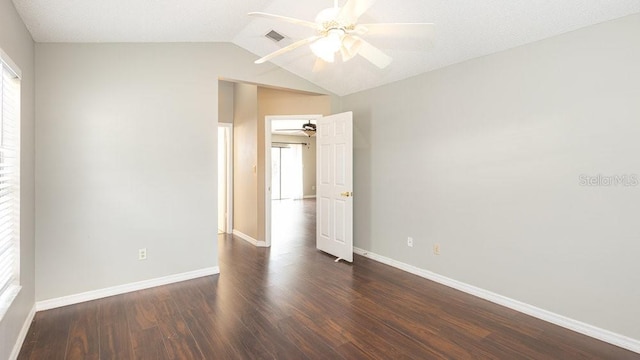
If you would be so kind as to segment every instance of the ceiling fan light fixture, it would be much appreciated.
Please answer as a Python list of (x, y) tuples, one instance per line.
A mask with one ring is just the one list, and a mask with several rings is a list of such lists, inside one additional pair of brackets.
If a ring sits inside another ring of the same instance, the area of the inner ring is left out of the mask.
[(310, 47), (313, 53), (325, 61), (330, 63), (334, 62), (335, 54), (341, 49), (344, 35), (345, 31), (341, 29), (332, 29), (328, 31), (326, 36), (319, 39), (311, 44)]
[(336, 17), (337, 18), (340, 11), (340, 8), (334, 7), (330, 8), (327, 8), (323, 10), (316, 16), (315, 21), (316, 23), (321, 24), (330, 22), (335, 21)]
[(315, 136), (316, 132), (316, 130), (314, 129), (304, 129), (303, 132), (309, 137)]
[(323, 64), (335, 62), (336, 53), (340, 53), (343, 62), (349, 61), (357, 55), (368, 61), (378, 68), (383, 69), (389, 66), (393, 59), (383, 51), (366, 40), (363, 36), (400, 36), (412, 39), (433, 36), (433, 23), (384, 23), (358, 24), (360, 17), (374, 4), (375, 0), (344, 0), (344, 5), (339, 7), (340, 0), (334, 0), (334, 7), (322, 10), (317, 16), (315, 22), (274, 14), (259, 12), (252, 12), (248, 15), (281, 21), (306, 27), (315, 30), (315, 35), (302, 39), (269, 54), (255, 61), (258, 65), (308, 44), (316, 58), (313, 72), (319, 71)]

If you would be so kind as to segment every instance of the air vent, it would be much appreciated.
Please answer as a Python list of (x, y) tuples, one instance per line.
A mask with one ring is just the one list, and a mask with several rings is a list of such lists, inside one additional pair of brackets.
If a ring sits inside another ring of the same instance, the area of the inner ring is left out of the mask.
[(271, 30), (264, 36), (275, 42), (279, 42), (285, 38), (286, 37), (282, 35), (274, 30)]

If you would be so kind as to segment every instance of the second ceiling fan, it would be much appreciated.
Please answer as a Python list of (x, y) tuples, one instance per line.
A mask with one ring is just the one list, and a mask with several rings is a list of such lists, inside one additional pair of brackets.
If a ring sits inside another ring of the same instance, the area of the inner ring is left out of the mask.
[(416, 38), (432, 37), (434, 24), (428, 23), (383, 23), (359, 24), (358, 20), (373, 4), (376, 0), (347, 0), (343, 7), (338, 7), (338, 0), (334, 0), (334, 7), (322, 10), (316, 17), (315, 22), (262, 12), (250, 12), (250, 16), (261, 17), (295, 24), (314, 29), (316, 34), (288, 45), (255, 61), (258, 64), (266, 62), (276, 57), (305, 45), (309, 44), (312, 51), (318, 58), (315, 68), (316, 71), (326, 63), (331, 63), (335, 61), (336, 54), (340, 53), (343, 61), (348, 61), (358, 54), (379, 68), (384, 69), (392, 62), (392, 58), (363, 38), (370, 36), (394, 36)]
[(311, 137), (315, 136), (316, 132), (316, 124), (312, 123), (311, 120), (308, 120), (307, 123), (303, 124), (301, 128), (295, 129), (277, 129), (273, 131), (278, 132), (300, 132), (305, 134), (306, 136)]

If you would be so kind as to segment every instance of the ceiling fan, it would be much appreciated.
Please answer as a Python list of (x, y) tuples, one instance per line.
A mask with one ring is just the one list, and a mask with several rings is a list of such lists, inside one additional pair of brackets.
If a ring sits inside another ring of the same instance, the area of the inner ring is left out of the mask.
[(432, 36), (434, 26), (430, 23), (385, 23), (359, 24), (358, 20), (373, 4), (376, 0), (347, 0), (343, 7), (338, 7), (338, 0), (334, 0), (334, 7), (322, 10), (316, 17), (315, 22), (262, 12), (252, 12), (247, 15), (296, 24), (314, 29), (316, 34), (288, 45), (255, 61), (256, 64), (264, 63), (278, 56), (308, 44), (317, 58), (313, 71), (320, 70), (327, 63), (334, 63), (336, 54), (339, 52), (344, 62), (348, 61), (358, 54), (379, 68), (384, 69), (392, 62), (392, 58), (363, 38), (370, 36), (394, 36), (415, 38)]
[(307, 120), (309, 121), (301, 126), (303, 127), (296, 129), (279, 129), (273, 130), (276, 132), (302, 132), (309, 137), (315, 136), (316, 132), (316, 124), (312, 123), (311, 120)]

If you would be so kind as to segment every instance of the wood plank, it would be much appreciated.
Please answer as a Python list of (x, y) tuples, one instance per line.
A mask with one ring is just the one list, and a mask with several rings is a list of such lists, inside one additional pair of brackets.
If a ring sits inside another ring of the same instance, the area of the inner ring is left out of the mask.
[(115, 296), (99, 300), (100, 309), (99, 318), (100, 350), (100, 359), (133, 359), (131, 337), (126, 314), (126, 308), (132, 304), (128, 296)]
[(339, 346), (336, 350), (343, 358), (348, 359), (376, 359), (376, 357), (368, 355), (361, 349), (357, 346), (350, 342), (348, 342)]
[(286, 337), (280, 335), (277, 328), (259, 311), (254, 311), (243, 315), (241, 320), (248, 330), (264, 347), (276, 359), (288, 360), (307, 359), (308, 357)]
[(321, 336), (309, 329), (292, 318), (286, 318), (278, 322), (278, 329), (282, 335), (298, 347), (305, 355), (308, 359), (344, 359), (341, 355), (323, 341)]
[(205, 359), (187, 324), (178, 310), (173, 300), (169, 299), (155, 303), (154, 306), (156, 310), (156, 316), (158, 320), (158, 327), (162, 335), (167, 352), (170, 359)]
[(36, 360), (43, 359), (51, 360), (64, 359), (66, 354), (67, 342), (68, 342), (70, 325), (76, 311), (76, 307), (70, 306), (41, 312), (36, 315), (39, 329), (38, 339), (28, 359)]
[(66, 353), (66, 359), (73, 360), (77, 359), (96, 360), (100, 358), (99, 348), (100, 342), (98, 327), (99, 305), (98, 301), (92, 301), (79, 304), (75, 306), (76, 312), (72, 321), (71, 321)]
[[(214, 312), (215, 298), (217, 300), (216, 287), (211, 286), (210, 278), (209, 280), (207, 276), (203, 278), (195, 279), (187, 283), (181, 283), (171, 284), (167, 286), (174, 301), (181, 311), (189, 309), (198, 309), (207, 312)], [(201, 289), (201, 288), (207, 292), (206, 296)]]
[(204, 357), (210, 359), (241, 359), (241, 353), (234, 347), (230, 346), (226, 343), (224, 334), (216, 325), (207, 318), (204, 318), (201, 313), (188, 309), (182, 314), (185, 320), (191, 330), (191, 332), (201, 351)]
[(273, 359), (273, 355), (264, 348), (258, 338), (246, 328), (238, 318), (236, 313), (222, 311), (206, 314), (206, 316), (202, 316), (202, 312), (195, 309), (184, 311), (184, 316), (189, 325), (192, 330), (194, 336), (207, 358), (228, 358)]
[(157, 326), (141, 330), (132, 331), (131, 335), (134, 359), (139, 360), (162, 360), (169, 359), (169, 356), (165, 347), (162, 334)]
[(142, 330), (151, 329), (149, 328), (157, 327), (157, 321), (155, 313), (154, 303), (158, 296), (152, 292), (156, 289), (151, 289), (145, 293), (138, 291), (128, 294), (127, 294), (131, 302), (125, 309), (130, 331), (142, 332)]
[[(259, 354), (247, 353), (248, 344), (239, 344), (235, 346), (238, 352), (247, 356), (261, 358), (264, 351), (266, 358), (272, 357), (278, 359), (303, 359), (307, 358), (296, 346), (285, 338), (277, 335), (277, 321), (271, 323), (265, 317), (270, 311), (263, 311), (264, 307), (259, 306), (267, 304), (272, 305), (269, 309), (275, 310), (278, 314), (282, 314), (278, 307), (273, 306), (272, 300), (262, 295), (250, 297), (251, 301), (239, 294), (237, 287), (224, 288), (221, 284), (223, 291), (231, 301), (222, 300), (218, 302), (217, 312), (211, 315), (210, 321), (218, 325), (219, 333), (216, 337), (220, 338), (229, 343), (237, 343), (239, 339), (251, 338), (257, 341), (256, 347), (260, 348)], [(237, 329), (234, 335), (237, 339), (229, 339), (228, 334), (223, 330), (227, 328)], [(272, 319), (278, 318), (271, 315)]]

